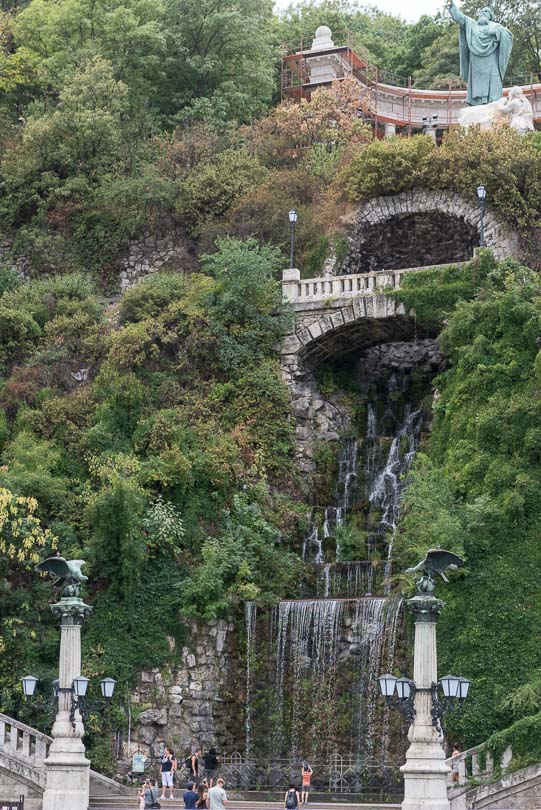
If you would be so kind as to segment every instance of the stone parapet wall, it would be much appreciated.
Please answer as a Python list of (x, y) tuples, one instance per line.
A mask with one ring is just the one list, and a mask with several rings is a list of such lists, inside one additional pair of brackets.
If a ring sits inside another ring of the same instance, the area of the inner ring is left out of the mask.
[(187, 243), (180, 233), (172, 228), (162, 235), (151, 232), (145, 232), (139, 237), (130, 242), (126, 255), (121, 264), (120, 277), (120, 288), (122, 293), (146, 276), (161, 270), (173, 270), (179, 272), (185, 272), (193, 266), (194, 260)]

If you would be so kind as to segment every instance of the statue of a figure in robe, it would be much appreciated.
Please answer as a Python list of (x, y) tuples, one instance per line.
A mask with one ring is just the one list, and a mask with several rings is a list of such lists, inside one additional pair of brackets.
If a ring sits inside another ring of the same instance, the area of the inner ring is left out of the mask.
[(503, 80), (512, 49), (513, 37), (511, 32), (498, 23), (494, 22), (491, 10), (487, 7), (481, 9), (477, 21), (463, 14), (456, 5), (454, 0), (450, 0), (449, 12), (460, 27), (460, 75), (468, 84), (467, 105), (480, 105), (500, 100), (503, 95)]

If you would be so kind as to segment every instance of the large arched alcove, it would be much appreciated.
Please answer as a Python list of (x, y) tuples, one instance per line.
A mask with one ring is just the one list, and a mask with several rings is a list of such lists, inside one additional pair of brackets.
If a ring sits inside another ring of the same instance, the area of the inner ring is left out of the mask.
[[(472, 259), (474, 248), (480, 244), (480, 209), (476, 201), (468, 199), (454, 192), (418, 189), (391, 196), (374, 198), (360, 207), (346, 234), (347, 248), (345, 257), (340, 267), (340, 273), (347, 274), (444, 264)], [(518, 254), (518, 239), (516, 234), (498, 220), (492, 210), (487, 208), (484, 215), (484, 242), (499, 259)]]
[(446, 264), (446, 263), (468, 261), (473, 255), (474, 248), (479, 244), (478, 232), (474, 226), (462, 219), (458, 219), (439, 211), (430, 211), (393, 216), (384, 222), (363, 228), (357, 241), (352, 243), (352, 254), (348, 272), (357, 273)]

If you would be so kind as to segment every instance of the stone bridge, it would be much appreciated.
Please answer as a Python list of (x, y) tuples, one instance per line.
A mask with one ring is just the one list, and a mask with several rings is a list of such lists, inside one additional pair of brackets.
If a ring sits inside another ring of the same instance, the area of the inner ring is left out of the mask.
[[(346, 225), (346, 254), (340, 265), (340, 275), (335, 275), (333, 270), (319, 277), (302, 279), (299, 269), (284, 270), (282, 282), (283, 294), (294, 313), (294, 326), (281, 343), (281, 365), (283, 377), (290, 390), (296, 433), (299, 467), (306, 472), (314, 470), (314, 448), (318, 440), (331, 441), (337, 439), (340, 432), (348, 428), (348, 418), (339, 405), (331, 403), (320, 394), (315, 374), (318, 366), (335, 358), (341, 360), (370, 351), (376, 351), (379, 344), (411, 344), (415, 363), (434, 365), (434, 330), (417, 323), (414, 313), (406, 313), (389, 291), (399, 289), (404, 275), (425, 269), (455, 265), (471, 260), (479, 243), (480, 213), (478, 205), (454, 192), (414, 189), (397, 195), (375, 198), (358, 208)], [(490, 209), (486, 209), (484, 220), (485, 244), (499, 260), (520, 253), (518, 236), (498, 220)]]
[[(4, 714), (0, 714), (0, 799), (18, 799), (21, 795), (25, 797), (25, 810), (41, 810), (43, 792), (45, 788), (45, 761), (52, 741), (51, 737)], [(108, 795), (116, 795), (120, 796), (129, 794), (128, 790), (114, 781), (91, 770), (90, 785), (91, 796)]]
[(281, 349), (282, 368), (285, 379), (289, 382), (305, 367), (313, 368), (333, 356), (349, 354), (356, 349), (387, 341), (413, 340), (416, 320), (387, 292), (399, 289), (401, 280), (405, 274), (429, 268), (409, 268), (396, 271), (366, 273), (305, 279), (301, 279), (299, 269), (284, 270), (282, 288), (285, 299), (289, 302), (295, 314), (295, 320), (292, 332), (284, 337)]

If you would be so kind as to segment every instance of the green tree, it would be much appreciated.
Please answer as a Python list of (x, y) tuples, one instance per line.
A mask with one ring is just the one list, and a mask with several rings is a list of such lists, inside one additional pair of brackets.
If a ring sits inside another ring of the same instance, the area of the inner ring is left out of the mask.
[(283, 305), (279, 285), (275, 279), (281, 265), (279, 252), (275, 249), (259, 245), (253, 238), (243, 241), (228, 238), (218, 241), (216, 253), (203, 258), (203, 267), (216, 281), (216, 285), (209, 298), (209, 312), (212, 318), (211, 329), (218, 341), (218, 350), (223, 370), (241, 369), (252, 363), (259, 361), (269, 354), (273, 345), (285, 331), (290, 321), (289, 311)]
[(171, 114), (188, 106), (193, 116), (223, 122), (229, 119), (248, 120), (254, 115), (263, 111), (271, 99), (274, 80), (273, 52), (270, 34), (272, 10), (272, 0), (243, 0), (241, 5), (234, 0), (165, 0), (165, 14), (167, 22), (167, 73), (161, 93), (164, 112)]

